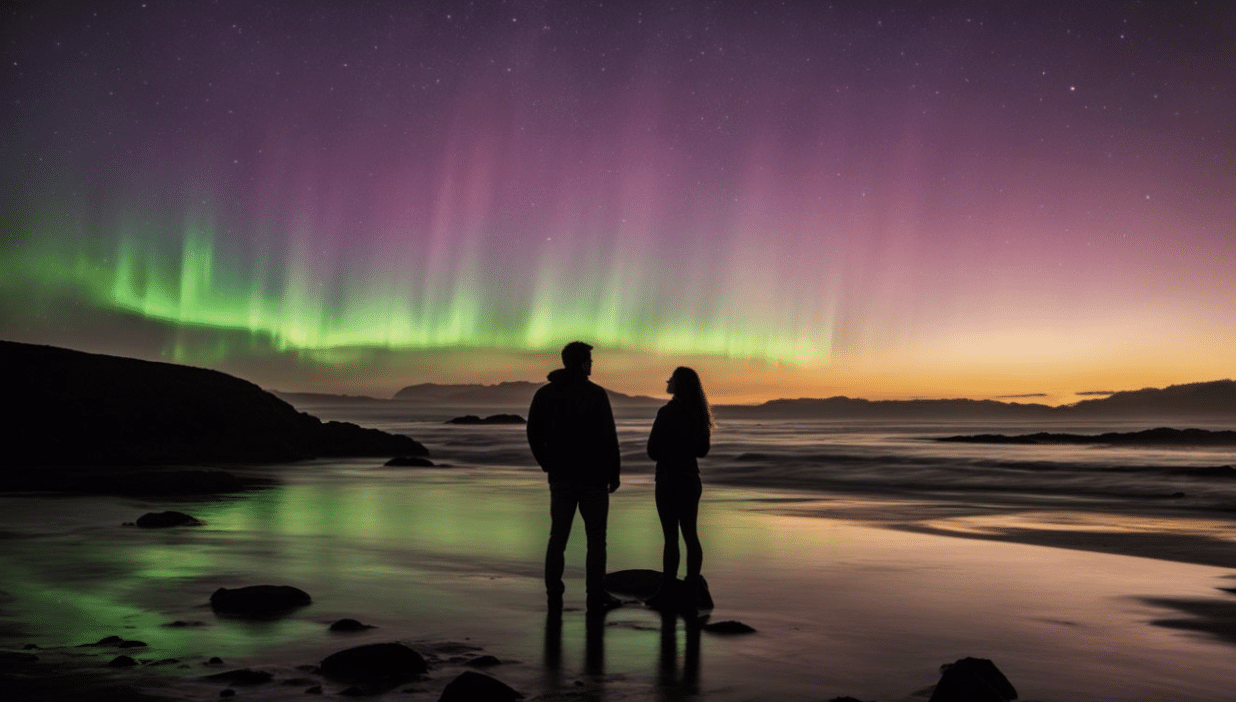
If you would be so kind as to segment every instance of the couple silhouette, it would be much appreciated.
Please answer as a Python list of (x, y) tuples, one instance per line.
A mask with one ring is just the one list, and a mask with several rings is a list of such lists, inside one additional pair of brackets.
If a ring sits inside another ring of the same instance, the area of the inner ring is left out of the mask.
[[(591, 381), (592, 346), (579, 340), (566, 344), (561, 353), (563, 367), (548, 373), (549, 382), (535, 393), (528, 413), (527, 438), (535, 459), (548, 476), (551, 498), (551, 525), (545, 565), (545, 581), (549, 610), (559, 610), (563, 607), (565, 552), (576, 510), (581, 514), (587, 538), (586, 591), (588, 613), (602, 613), (622, 604), (604, 588), (609, 495), (620, 487), (620, 453), (613, 412), (605, 389)], [(661, 588), (645, 602), (653, 608), (691, 610), (698, 601), (710, 602), (701, 572), (703, 554), (697, 531), (698, 506), (702, 490), (697, 459), (709, 453), (713, 418), (699, 376), (691, 368), (677, 367), (666, 383), (671, 400), (659, 409), (648, 440), (647, 453), (656, 463), (655, 502), (664, 537)], [(686, 578), (678, 582), (679, 531), (686, 546)]]

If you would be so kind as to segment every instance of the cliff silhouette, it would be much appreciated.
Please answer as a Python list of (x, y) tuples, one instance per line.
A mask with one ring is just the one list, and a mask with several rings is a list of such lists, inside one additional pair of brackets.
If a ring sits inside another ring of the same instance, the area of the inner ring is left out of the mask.
[(410, 438), (342, 422), (321, 422), (254, 384), (215, 370), (82, 352), (55, 347), (0, 341), (0, 365), (8, 375), (10, 418), (6, 423), (6, 472), (23, 468), (99, 466), (136, 466), (229, 463), (266, 463), (332, 456), (366, 456), (425, 455), (425, 447)]

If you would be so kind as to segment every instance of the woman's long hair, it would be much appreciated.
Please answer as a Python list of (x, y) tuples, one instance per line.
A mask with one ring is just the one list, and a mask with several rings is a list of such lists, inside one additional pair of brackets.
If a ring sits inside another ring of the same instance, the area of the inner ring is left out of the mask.
[(697, 372), (690, 368), (680, 366), (675, 369), (672, 375), (674, 383), (674, 398), (683, 404), (689, 416), (699, 422), (699, 428), (705, 435), (710, 435), (715, 424), (711, 409)]

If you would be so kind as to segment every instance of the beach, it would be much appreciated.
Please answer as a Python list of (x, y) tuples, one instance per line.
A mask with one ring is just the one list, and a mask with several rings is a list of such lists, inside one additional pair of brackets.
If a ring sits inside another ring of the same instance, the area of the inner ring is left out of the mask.
[[(769, 425), (721, 428), (706, 471), (700, 526), (705, 570), (716, 605), (709, 621), (737, 620), (757, 631), (724, 636), (668, 620), (632, 599), (590, 628), (583, 611), (583, 532), (578, 521), (568, 552), (566, 610), (558, 627), (546, 615), (541, 570), (548, 519), (548, 489), (522, 448), (520, 426), (455, 427), (382, 407), (313, 410), (412, 435), (427, 444), (438, 468), (391, 468), (374, 459), (330, 459), (237, 470), (274, 479), (274, 486), (210, 499), (169, 499), (29, 493), (0, 495), (3, 548), (0, 650), (36, 655), (44, 671), (78, 671), (83, 680), (168, 699), (214, 699), (226, 688), (247, 699), (299, 699), (315, 685), (331, 696), (349, 687), (312, 671), (329, 653), (367, 643), (401, 641), (428, 659), (429, 675), (388, 690), (383, 699), (434, 699), (480, 655), (500, 661), (481, 670), (533, 699), (685, 700), (925, 700), (943, 665), (968, 656), (991, 659), (1027, 700), (1220, 700), (1236, 681), (1231, 664), (1236, 578), (1236, 519), (1213, 507), (1223, 499), (1223, 484), (1189, 483), (1196, 498), (1112, 497), (1054, 487), (1041, 491), (987, 489), (949, 479), (929, 490), (907, 479), (874, 484), (860, 472), (829, 488), (802, 479), (801, 459), (762, 459), (772, 479), (759, 485), (744, 455), (797, 446), (817, 458), (828, 445), (851, 457), (864, 445), (886, 457), (918, 434), (821, 427), (816, 435)], [(637, 460), (643, 419), (619, 417), (626, 471), (610, 505), (609, 571), (658, 567), (661, 547), (649, 465)], [(260, 584), (294, 585), (311, 594), (314, 603), (274, 621), (246, 621), (217, 616), (207, 604), (215, 589)], [(190, 513), (204, 525), (161, 530), (123, 526), (145, 513), (169, 509)], [(244, 668), (273, 673), (269, 684), (229, 687), (204, 676)], [(1185, 451), (1141, 461), (1217, 465), (1232, 454)], [(148, 644), (130, 651), (78, 646), (114, 635)], [(330, 632), (331, 622), (350, 617), (375, 628), (353, 633)], [(122, 652), (136, 658), (137, 667), (113, 670), (105, 665)], [(997, 452), (951, 446), (953, 464), (965, 462), (965, 452)], [(926, 481), (923, 455), (916, 455), (918, 482)]]

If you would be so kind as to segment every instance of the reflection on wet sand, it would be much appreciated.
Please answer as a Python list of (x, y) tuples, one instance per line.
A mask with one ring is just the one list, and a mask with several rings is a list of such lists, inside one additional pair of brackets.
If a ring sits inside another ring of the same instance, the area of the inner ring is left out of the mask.
[[(1, 500), (0, 647), (15, 651), (36, 643), (40, 659), (102, 667), (106, 651), (74, 647), (114, 634), (149, 643), (148, 659), (179, 658), (189, 669), (141, 666), (126, 675), (159, 676), (177, 689), (198, 690), (205, 660), (218, 654), (231, 666), (276, 670), (276, 679), (305, 677), (295, 670), (349, 645), (398, 640), (425, 652), (460, 640), (505, 662), (485, 671), (531, 696), (565, 699), (740, 701), (759, 695), (793, 701), (845, 695), (878, 700), (903, 699), (937, 679), (939, 665), (970, 654), (992, 658), (1029, 699), (1062, 700), (1083, 689), (1087, 699), (1105, 702), (1216, 699), (1236, 684), (1223, 617), (1231, 616), (1216, 589), (1232, 571), (1203, 565), (865, 526), (859, 520), (803, 515), (801, 493), (713, 486), (701, 510), (708, 578), (717, 606), (714, 617), (751, 623), (759, 634), (725, 638), (630, 603), (591, 625), (583, 611), (583, 568), (567, 568), (567, 609), (559, 619), (546, 618), (542, 574), (546, 517), (544, 484), (523, 474), (479, 469), (425, 472), (369, 468), (358, 462), (300, 464), (281, 473), (284, 485), (219, 501), (171, 502), (126, 498), (31, 495)], [(614, 495), (609, 542), (611, 570), (657, 565), (662, 538), (650, 498), (652, 481), (636, 475)], [(216, 617), (206, 605), (213, 590), (255, 584), (294, 585), (313, 595), (313, 604), (275, 622), (242, 622)], [(880, 513), (890, 522), (929, 512), (920, 501), (883, 499), (875, 510), (858, 496), (832, 496), (830, 504), (841, 514)], [(173, 508), (199, 517), (205, 526), (158, 532), (119, 526), (147, 511)], [(1029, 536), (1000, 529), (1027, 524), (986, 518), (980, 523), (957, 522), (961, 533), (1001, 533), (1029, 541)], [(465, 666), (443, 654), (421, 687), (439, 689)], [(1058, 546), (1068, 546), (1085, 515), (1056, 514)], [(377, 626), (341, 639), (328, 625), (346, 616)], [(277, 685), (245, 692), (250, 699), (280, 699)], [(1167, 539), (1153, 544), (1189, 550), (1199, 541)], [(569, 562), (582, 563), (583, 538), (570, 544)], [(922, 525), (944, 530), (951, 522), (937, 514)], [(174, 621), (201, 622), (197, 627), (170, 627)], [(1121, 528), (1112, 544), (1129, 546)]]

